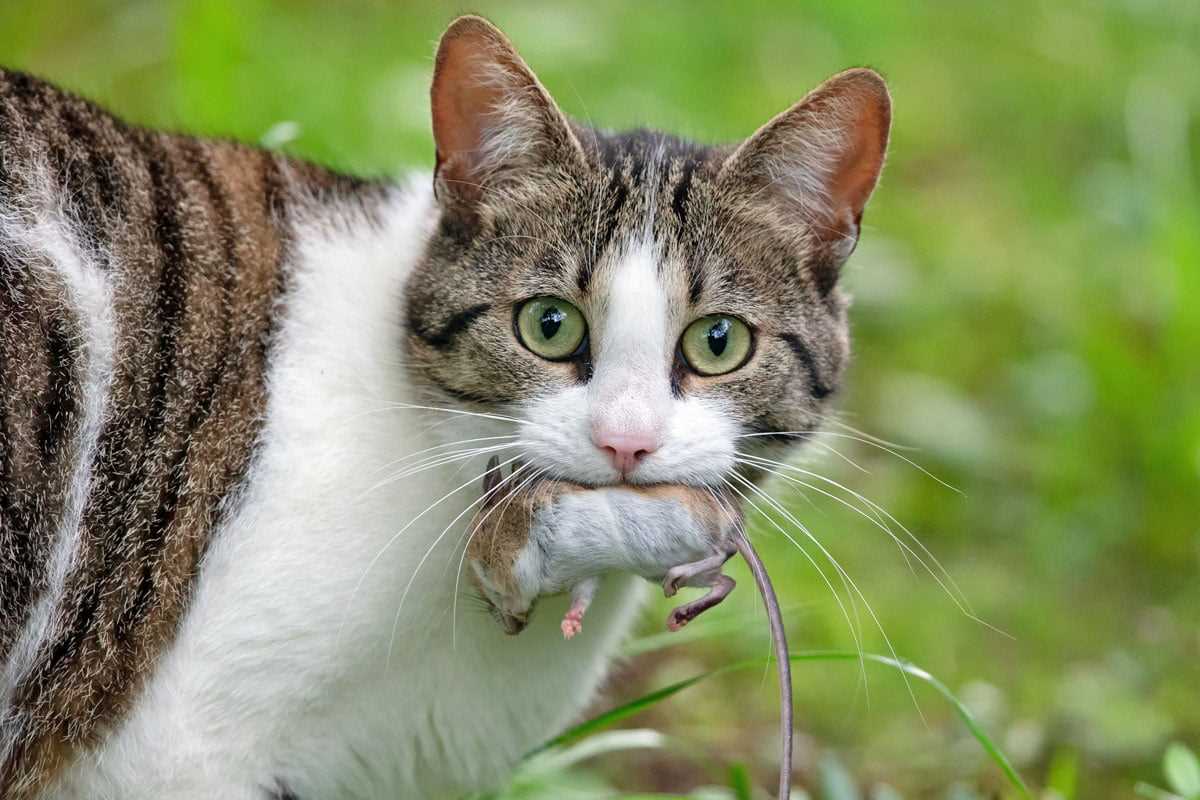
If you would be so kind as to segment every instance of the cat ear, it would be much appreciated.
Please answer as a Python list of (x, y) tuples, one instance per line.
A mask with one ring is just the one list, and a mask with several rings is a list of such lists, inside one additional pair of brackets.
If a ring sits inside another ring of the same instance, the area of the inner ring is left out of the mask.
[(785, 226), (803, 225), (813, 251), (812, 265), (821, 291), (830, 291), (836, 281), (839, 268), (856, 246), (863, 210), (878, 180), (887, 147), (891, 115), (890, 97), (883, 77), (870, 69), (852, 69), (830, 78), (793, 107), (775, 117), (735, 150), (722, 167), (719, 177), (727, 186), (772, 209)]
[(440, 200), (471, 209), (488, 189), (518, 180), (541, 167), (583, 158), (582, 149), (562, 112), (501, 31), (479, 16), (463, 16), (454, 21), (443, 35), (437, 52), (431, 95), (433, 131), (436, 147), (435, 188)]

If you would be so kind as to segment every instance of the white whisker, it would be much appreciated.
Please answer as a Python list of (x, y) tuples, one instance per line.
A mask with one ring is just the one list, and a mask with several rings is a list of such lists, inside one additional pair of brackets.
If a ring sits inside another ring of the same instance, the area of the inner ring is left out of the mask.
[[(780, 463), (754, 456), (737, 456), (736, 461), (764, 471), (803, 489), (809, 489), (834, 500), (863, 517), (887, 533), (893, 539), (910, 570), (915, 572), (910, 557), (910, 552), (925, 566), (926, 570), (930, 569), (910, 547), (899, 539), (879, 514), (872, 509), (868, 508), (871, 513), (817, 486), (780, 472), (772, 466)], [(939, 576), (933, 575), (936, 581)]]
[(865, 474), (870, 475), (870, 471), (853, 460), (838, 450), (817, 438), (815, 438), (808, 443), (814, 446), (818, 447), (827, 452), (835, 455), (855, 469)]
[(496, 452), (521, 446), (519, 442), (511, 442), (505, 444), (476, 448), (467, 449), (453, 453), (437, 455), (397, 473), (382, 479), (366, 489), (356, 497), (356, 501), (360, 501), (368, 495), (382, 487), (403, 479), (437, 467), (458, 462), (467, 462), (475, 456)]
[(515, 434), (506, 434), (502, 435), (484, 436), (435, 445), (406, 455), (386, 463), (375, 470), (377, 472), (393, 467), (427, 453), (435, 451), (478, 442), (513, 439), (520, 438)]
[[(482, 473), (473, 479), (459, 485), (432, 503), (412, 518), (385, 543), (365, 567), (362, 574), (356, 584), (347, 603), (347, 607), (335, 641), (339, 643), (345, 624), (345, 620), (351, 606), (368, 574), (378, 561), (397, 539), (425, 515), (453, 495), (477, 481), (482, 477)], [(503, 466), (518, 460), (522, 456), (518, 455), (498, 465)]]
[[(836, 488), (864, 504), (877, 515), (874, 519), (884, 530), (918, 560), (966, 617), (1008, 638), (1013, 636), (976, 615), (966, 595), (946, 568), (925, 544), (893, 515), (884, 508), (860, 493), (830, 478), (800, 467), (756, 456), (746, 456), (760, 462), (816, 479)], [(910, 547), (901, 543), (885, 521), (895, 524), (910, 539), (941, 573), (941, 577), (933, 570), (925, 559)], [(819, 492), (819, 488), (805, 482), (792, 479), (785, 475), (780, 477)], [(864, 514), (869, 519), (873, 518)]]
[[(466, 535), (460, 538), (455, 548), (462, 545), (462, 554), (459, 559), (456, 572), (451, 613), (452, 645), (452, 650), (456, 649), (456, 632), (457, 606), (460, 582), (466, 555), (474, 537), (485, 522), (499, 507), (499, 504), (488, 511), (475, 527)], [(545, 468), (540, 468), (532, 471), (503, 501), (504, 505), (501, 514), (506, 511), (514, 496), (535, 480), (546, 472)], [(525, 468), (523, 464), (494, 488), (498, 489), (514, 478), (519, 471)], [(453, 559), (453, 550), (451, 555)]]
[[(870, 603), (856, 583), (841, 566), (832, 555), (800, 521), (772, 497), (751, 482), (735, 474), (734, 477), (760, 496), (788, 521), (805, 534), (830, 562), (861, 601), (878, 629), (891, 655), (899, 662), (899, 657), (881, 622)], [(924, 722), (924, 716), (907, 675), (902, 672), (902, 676), (911, 698), (919, 714)], [(865, 673), (865, 663), (860, 644), (860, 665)]]
[[(833, 585), (824, 570), (805, 548), (754, 501), (736, 486), (727, 480), (723, 479), (729, 487), (756, 510), (792, 544), (797, 548), (816, 571), (833, 596), (847, 624), (861, 661), (861, 667), (865, 677), (865, 660), (862, 660), (863, 649), (861, 635), (861, 623), (858, 619), (857, 607), (843, 574), (841, 579), (854, 611), (854, 621), (847, 609), (840, 594)], [(764, 494), (753, 483), (734, 473), (732, 476), (755, 491)], [(804, 526), (796, 522), (797, 526), (824, 552), (824, 549), (807, 530)], [(826, 557), (840, 574), (842, 571), (839, 565), (826, 551)]]
[(462, 409), (457, 409), (426, 405), (405, 403), (397, 401), (389, 401), (385, 407), (364, 413), (376, 413), (391, 410), (415, 410), (437, 412), (455, 415), (460, 415), (477, 418), (521, 424), (540, 425), (533, 422), (491, 412), (475, 412)]
[(822, 435), (847, 439), (859, 442), (883, 451), (905, 462), (944, 487), (958, 494), (966, 496), (964, 492), (931, 472), (916, 462), (888, 446), (864, 437), (851, 434), (824, 431)]
[(898, 450), (915, 451), (919, 449), (915, 447), (894, 442), (865, 432), (847, 424), (842, 420), (835, 418), (829, 418), (827, 421), (850, 432), (861, 436), (879, 444), (888, 446)]
[[(399, 621), (405, 601), (420, 571), (433, 552), (452, 527), (464, 516), (500, 488), (499, 485), (487, 491), (461, 511), (449, 522), (424, 552), (413, 571), (399, 601), (393, 622), (386, 661), (386, 665), (390, 670), (391, 658), (394, 648)], [(513, 470), (507, 479), (512, 480), (513, 475), (518, 474), (526, 467), (522, 465)], [(471, 479), (469, 483), (481, 479), (486, 472), (491, 471), (489, 467), (485, 472)], [(516, 460), (520, 456), (496, 466), (497, 469)]]

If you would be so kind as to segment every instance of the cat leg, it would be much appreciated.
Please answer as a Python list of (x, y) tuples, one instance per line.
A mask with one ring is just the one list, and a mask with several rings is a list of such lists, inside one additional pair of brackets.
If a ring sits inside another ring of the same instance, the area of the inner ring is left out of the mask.
[(582, 619), (596, 592), (599, 582), (599, 578), (593, 577), (584, 580), (574, 586), (571, 591), (572, 602), (561, 623), (561, 628), (564, 638), (569, 640), (582, 630)]

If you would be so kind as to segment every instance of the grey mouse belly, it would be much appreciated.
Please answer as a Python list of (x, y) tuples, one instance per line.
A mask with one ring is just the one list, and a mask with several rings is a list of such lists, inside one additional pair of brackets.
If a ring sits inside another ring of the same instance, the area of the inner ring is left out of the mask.
[(632, 572), (650, 580), (661, 580), (670, 566), (699, 560), (720, 550), (721, 526), (675, 498), (619, 487), (603, 490), (604, 503), (596, 503), (596, 493), (562, 496), (552, 513), (541, 520), (532, 537), (548, 556), (543, 566), (548, 590), (563, 591), (569, 589), (579, 578), (611, 571)]

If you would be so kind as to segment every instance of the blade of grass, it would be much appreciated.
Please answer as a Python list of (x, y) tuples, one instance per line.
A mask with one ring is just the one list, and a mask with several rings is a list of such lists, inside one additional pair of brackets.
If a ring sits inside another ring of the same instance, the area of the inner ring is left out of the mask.
[(729, 772), (730, 785), (734, 793), (735, 800), (752, 800), (752, 783), (747, 769), (745, 765), (741, 763), (735, 763), (730, 767)]
[(524, 769), (529, 775), (566, 769), (578, 763), (604, 754), (625, 750), (654, 749), (664, 747), (669, 738), (655, 730), (620, 730), (601, 733), (554, 752), (545, 752), (535, 759), (526, 759)]
[[(567, 745), (613, 725), (667, 699), (672, 696), (702, 681), (725, 673), (760, 667), (762, 662), (756, 659), (732, 663), (672, 684), (649, 693), (574, 726), (528, 754), (527, 758), (549, 749)], [(920, 667), (908, 662), (877, 654), (862, 654), (861, 659), (897, 669), (930, 686), (946, 700), (984, 751), (1023, 798), (1032, 798), (1030, 791), (1005, 755), (983, 729), (967, 708), (942, 682)], [(827, 662), (836, 661), (859, 662), (860, 653), (847, 651), (813, 651), (792, 654), (792, 662)]]

